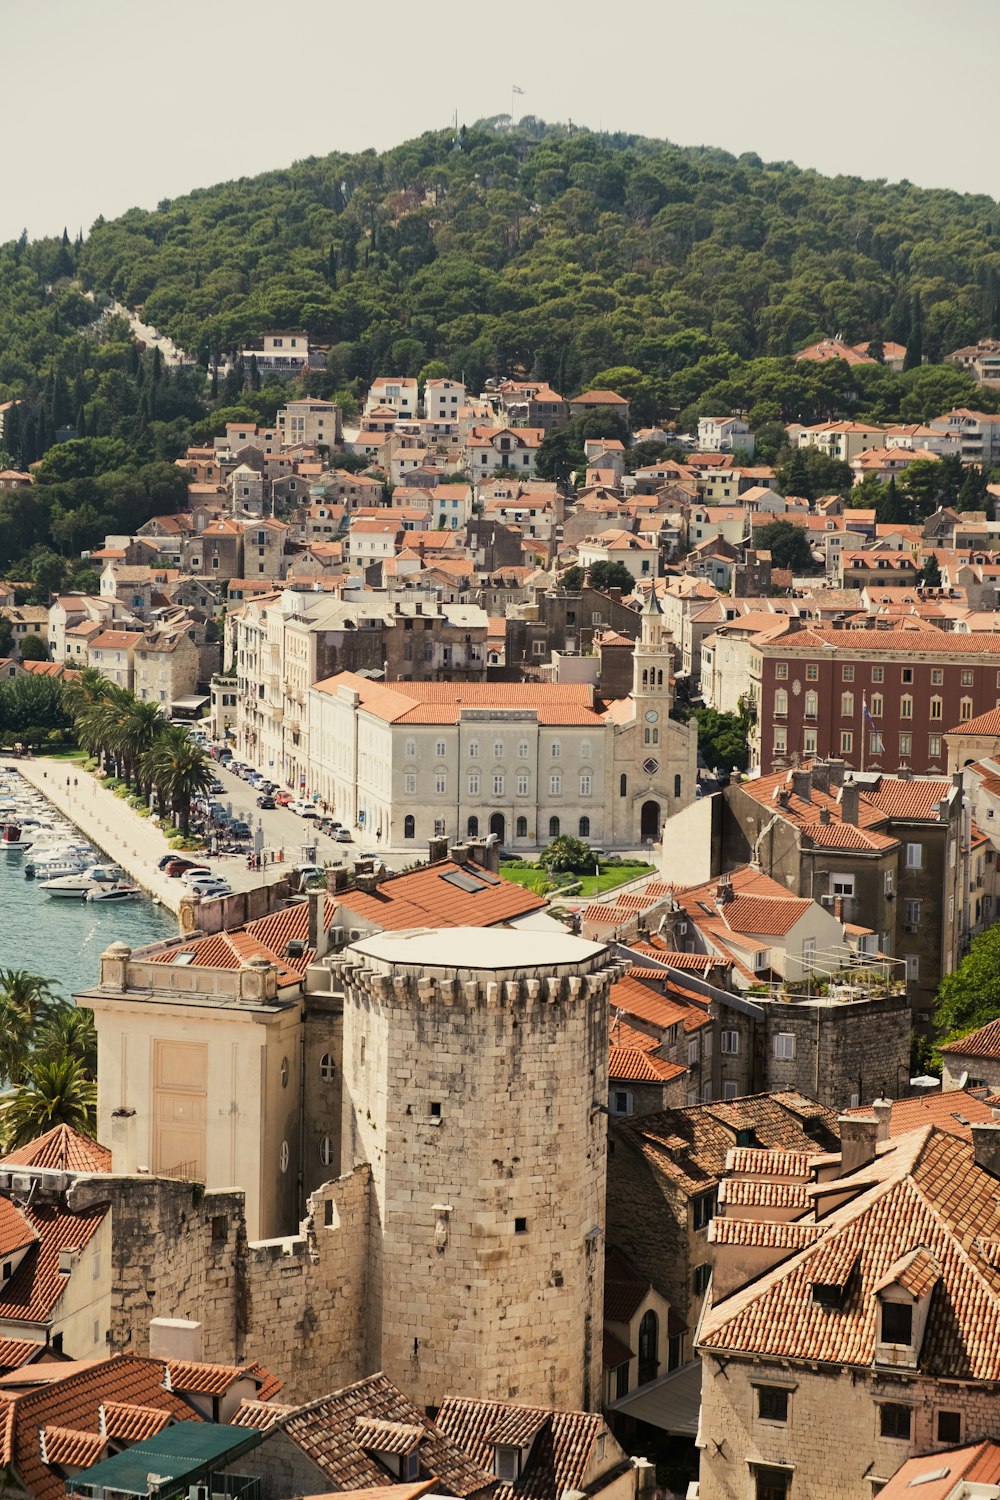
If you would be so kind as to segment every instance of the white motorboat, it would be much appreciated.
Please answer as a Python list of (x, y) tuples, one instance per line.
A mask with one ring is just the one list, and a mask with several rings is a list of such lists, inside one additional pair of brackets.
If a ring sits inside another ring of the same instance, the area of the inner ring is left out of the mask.
[(44, 859), (36, 861), (32, 858), (24, 867), (24, 874), (27, 879), (37, 879), (41, 881), (51, 880), (67, 876), (82, 874), (87, 867), (83, 858), (71, 852), (60, 854), (54, 854)]
[(111, 864), (89, 866), (78, 874), (60, 877), (42, 882), (39, 887), (51, 897), (86, 899), (91, 891), (109, 888), (122, 882), (122, 871), (119, 866)]
[(136, 899), (140, 897), (142, 893), (139, 887), (120, 882), (109, 885), (96, 885), (87, 892), (86, 897), (87, 902), (122, 901)]

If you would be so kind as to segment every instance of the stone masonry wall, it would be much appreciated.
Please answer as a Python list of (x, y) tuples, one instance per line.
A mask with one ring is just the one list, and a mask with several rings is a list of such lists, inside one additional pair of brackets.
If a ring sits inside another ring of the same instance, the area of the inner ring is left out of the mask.
[(190, 1319), (203, 1325), (203, 1358), (223, 1364), (257, 1359), (284, 1382), (283, 1400), (303, 1401), (372, 1372), (367, 1342), (370, 1172), (363, 1166), (312, 1194), (300, 1235), (252, 1244), (246, 1239), (242, 1192), (204, 1192), (200, 1185), (143, 1176), (79, 1179), (70, 1192), (71, 1207), (112, 1202), (111, 1352), (149, 1353), (149, 1321), (156, 1316)]
[[(936, 1440), (936, 1413), (941, 1410), (962, 1412), (962, 1443), (973, 1442), (996, 1434), (996, 1396), (986, 1388), (967, 1387), (957, 1382), (939, 1382), (914, 1374), (913, 1378), (793, 1364), (704, 1357), (702, 1378), (700, 1500), (749, 1500), (755, 1494), (753, 1464), (793, 1466), (792, 1494), (831, 1500), (871, 1500), (873, 1478), (888, 1479), (907, 1458), (946, 1447)], [(878, 1402), (899, 1402), (913, 1407), (910, 1440), (889, 1439), (880, 1436)], [(754, 1386), (771, 1382), (790, 1390), (786, 1424), (760, 1420)]]

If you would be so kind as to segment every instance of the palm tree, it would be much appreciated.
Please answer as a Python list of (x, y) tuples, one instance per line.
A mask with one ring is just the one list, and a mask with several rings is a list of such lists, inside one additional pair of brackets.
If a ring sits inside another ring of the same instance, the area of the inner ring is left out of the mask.
[(82, 1133), (93, 1136), (95, 1131), (96, 1085), (75, 1057), (65, 1056), (60, 1058), (35, 1060), (25, 1080), (0, 1105), (0, 1130), (6, 1152), (24, 1145), (59, 1124), (65, 1124)]
[(20, 1083), (30, 1066), (32, 1040), (36, 1018), (43, 1009), (55, 1003), (55, 998), (48, 981), (24, 969), (0, 968), (0, 1076), (9, 1083)]
[(154, 784), (163, 807), (169, 806), (181, 832), (186, 834), (189, 828), (191, 799), (196, 793), (207, 792), (214, 775), (210, 762), (204, 750), (191, 739), (186, 729), (178, 726), (166, 726), (143, 758), (142, 772)]
[[(143, 701), (132, 696), (130, 702), (120, 710), (118, 735), (126, 764), (126, 776), (130, 784), (136, 783), (140, 778), (144, 758), (168, 726), (157, 704), (151, 701)], [(141, 791), (147, 800), (149, 796), (149, 777), (142, 777)]]
[(63, 689), (63, 700), (68, 711), (75, 719), (79, 717), (84, 709), (103, 698), (111, 684), (97, 668), (87, 667), (82, 670), (77, 680), (66, 683)]
[(97, 1037), (91, 1012), (62, 1002), (57, 1002), (40, 1011), (32, 1040), (32, 1053), (35, 1059), (43, 1058), (51, 1060), (72, 1057), (82, 1065), (88, 1077), (95, 1078), (97, 1069)]

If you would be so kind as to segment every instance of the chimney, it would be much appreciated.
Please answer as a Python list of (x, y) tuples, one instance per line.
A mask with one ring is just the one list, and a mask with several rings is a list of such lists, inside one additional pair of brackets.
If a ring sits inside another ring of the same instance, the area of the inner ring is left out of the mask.
[(1000, 1120), (986, 1122), (972, 1122), (971, 1126), (974, 1158), (976, 1164), (995, 1178), (1000, 1178)]
[(468, 841), (469, 860), (496, 875), (500, 874), (500, 846), (498, 840), (481, 839)]
[(859, 787), (851, 780), (847, 780), (841, 790), (841, 823), (859, 826)]
[(812, 784), (812, 776), (809, 769), (792, 769), (792, 790), (795, 796), (807, 801), (811, 800)]
[(327, 891), (334, 895), (350, 887), (350, 872), (345, 866), (332, 866), (327, 868), (326, 875)]
[(428, 847), (428, 859), (431, 864), (448, 858), (448, 841), (446, 837), (441, 836), (432, 838), (429, 842)]
[(830, 765), (828, 761), (818, 759), (813, 761), (811, 768), (812, 782), (816, 790), (830, 792)]
[(830, 821), (830, 811), (828, 806), (824, 806), (820, 808), (819, 819), (819, 823), (822, 825), (829, 825)]
[(372, 894), (377, 888), (380, 876), (374, 859), (356, 860), (354, 868), (354, 883), (356, 889)]
[(880, 1097), (873, 1101), (872, 1110), (879, 1124), (878, 1137), (879, 1143), (887, 1141), (891, 1133), (892, 1101), (884, 1097)]
[(880, 1126), (878, 1118), (873, 1114), (869, 1116), (839, 1116), (838, 1123), (841, 1139), (841, 1165), (840, 1176), (849, 1176), (875, 1158)]
[(723, 874), (719, 879), (716, 889), (716, 900), (719, 905), (725, 905), (732, 901), (734, 897), (731, 880), (729, 876)]
[(783, 787), (779, 789), (778, 798), (779, 806), (783, 808), (787, 808), (789, 800), (789, 792), (787, 788)]
[(468, 843), (456, 843), (449, 848), (449, 857), (455, 864), (465, 864), (469, 862), (470, 852)]
[(325, 888), (308, 891), (309, 920), (308, 925), (308, 949), (314, 950), (316, 959), (320, 959), (325, 955), (328, 945), (328, 932), (325, 920), (325, 907), (327, 892)]

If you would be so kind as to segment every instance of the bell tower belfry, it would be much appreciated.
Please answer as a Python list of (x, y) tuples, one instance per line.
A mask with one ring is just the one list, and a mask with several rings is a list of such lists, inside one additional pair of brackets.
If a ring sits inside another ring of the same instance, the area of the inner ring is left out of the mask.
[[(641, 633), (634, 650), (633, 663), (633, 694), (636, 704), (638, 719), (652, 712), (657, 717), (643, 720), (651, 726), (668, 717), (672, 705), (671, 672), (673, 665), (672, 635), (666, 627), (654, 580), (652, 581), (641, 615)], [(659, 734), (656, 741), (646, 740), (646, 744), (659, 742)]]

